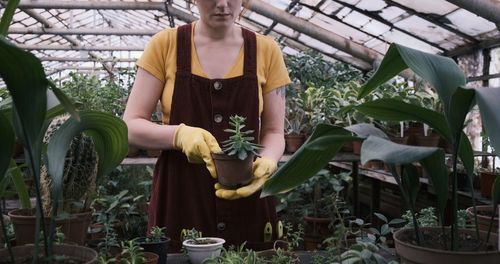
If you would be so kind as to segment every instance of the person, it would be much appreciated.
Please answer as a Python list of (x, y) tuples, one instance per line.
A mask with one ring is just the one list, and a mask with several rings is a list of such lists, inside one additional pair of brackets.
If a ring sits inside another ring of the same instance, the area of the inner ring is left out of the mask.
[[(239, 245), (246, 241), (246, 247), (257, 250), (271, 248), (279, 229), (274, 200), (268, 197), (260, 199), (260, 188), (276, 169), (284, 150), (284, 121), (285, 89), (290, 81), (280, 48), (270, 37), (259, 35), (241, 27), (235, 23), (248, 2), (241, 0), (200, 0), (195, 2), (200, 14), (200, 20), (172, 29), (166, 29), (153, 36), (137, 63), (136, 78), (127, 103), (124, 119), (128, 126), (129, 145), (145, 149), (161, 149), (162, 153), (155, 166), (148, 216), (148, 229), (154, 226), (165, 227), (167, 235), (171, 238), (170, 251), (175, 252), (181, 249), (181, 234), (183, 229), (197, 228), (205, 236), (215, 236), (225, 238), (226, 245)], [(235, 190), (224, 189), (217, 183), (214, 165), (210, 153), (221, 152), (220, 144), (229, 137), (225, 129), (229, 128), (229, 117), (235, 114), (246, 117), (246, 129), (254, 130), (253, 136), (263, 146), (253, 164), (253, 181), (248, 185)], [(163, 116), (163, 125), (150, 123), (151, 113), (160, 100)]]

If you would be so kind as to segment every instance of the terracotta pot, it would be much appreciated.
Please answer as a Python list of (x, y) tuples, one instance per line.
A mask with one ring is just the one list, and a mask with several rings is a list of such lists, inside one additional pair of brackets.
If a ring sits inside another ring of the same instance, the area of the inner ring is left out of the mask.
[(348, 141), (346, 142), (345, 142), (341, 149), (342, 152), (351, 153), (353, 152), (353, 141)]
[(159, 257), (156, 253), (150, 252), (144, 252), (143, 254), (146, 260), (145, 260), (144, 264), (153, 264), (162, 263), (157, 261), (159, 261)]
[(492, 187), (495, 180), (498, 175), (492, 172), (481, 172), (480, 175), (480, 192), (483, 197), (485, 197), (490, 198), (491, 196)]
[(288, 134), (284, 136), (285, 138), (285, 148), (286, 152), (290, 153), (294, 153), (295, 152), (302, 146), (305, 141), (305, 139), (304, 135), (290, 134)]
[(353, 154), (355, 154), (360, 155), (361, 153), (361, 147), (363, 142), (361, 141), (352, 141), (353, 149)]
[(253, 154), (249, 155), (245, 160), (241, 160), (234, 156), (229, 156), (225, 154), (216, 154), (212, 153), (213, 158), (217, 174), (217, 178), (220, 184), (229, 189), (236, 189), (240, 187), (244, 186), (250, 183), (253, 177), (252, 165), (254, 158)]
[[(74, 261), (66, 263), (79, 263), (92, 264), (97, 263), (98, 254), (95, 250), (85, 247), (75, 245), (62, 244), (58, 245), (54, 245), (53, 250), (54, 255), (59, 256), (63, 256), (67, 257)], [(34, 249), (34, 245), (25, 245), (21, 246), (17, 246), (12, 248), (13, 254), (15, 259), (15, 263), (31, 263), (33, 253)], [(0, 260), (9, 260), (10, 258), (8, 249), (0, 249)], [(43, 246), (39, 246), (39, 254), (44, 254)]]
[[(413, 229), (400, 229), (394, 233), (394, 238), (396, 246), (396, 252), (401, 258), (401, 263), (416, 264), (431, 264), (454, 263), (470, 263), (493, 264), (498, 264), (500, 257), (500, 251), (457, 251), (441, 250), (432, 248), (428, 248), (415, 245), (412, 241), (407, 241), (403, 238), (407, 237), (414, 232)], [(475, 231), (472, 229), (464, 229), (459, 230), (459, 234), (464, 234), (468, 237), (475, 237)], [(441, 230), (440, 226), (435, 228), (422, 228), (421, 231), (434, 232), (437, 234), (441, 234)], [(490, 240), (494, 248), (497, 249), (498, 238), (496, 234), (492, 234)], [(486, 238), (486, 232), (480, 232), (480, 237), (484, 239)]]
[[(21, 245), (34, 243), (36, 220), (35, 211), (27, 209), (17, 209), (9, 212), (8, 214), (14, 227), (15, 236), (17, 245)], [(56, 226), (61, 227), (61, 231), (65, 234), (65, 241), (75, 243), (82, 246), (84, 244), (88, 226), (89, 226), (92, 212), (89, 210), (87, 212), (72, 214), (66, 219), (60, 219), (56, 220)], [(45, 222), (46, 230), (48, 230), (50, 226), (50, 218), (46, 217)]]
[(326, 245), (322, 245), (324, 240), (331, 235), (329, 227), (331, 220), (330, 218), (319, 217), (309, 216), (304, 216), (305, 225), (304, 240), (304, 246), (306, 250), (311, 250), (324, 249)]
[(144, 237), (140, 237), (142, 238), (138, 238), (136, 242), (143, 248), (145, 252), (150, 252), (154, 253), (159, 256), (158, 263), (159, 264), (165, 264), (167, 263), (168, 251), (169, 244), (171, 239), (167, 237), (161, 238), (160, 241), (155, 242), (151, 241), (149, 241)]
[[(483, 231), (488, 232), (489, 227), (491, 219), (491, 214), (493, 210), (491, 205), (481, 205), (476, 207), (478, 226), (479, 230)], [(493, 218), (492, 231), (494, 233), (498, 233), (499, 212), (497, 208), (496, 216)], [(470, 215), (472, 220), (474, 221), (474, 212), (473, 207), (469, 207), (466, 211)]]
[(392, 142), (399, 144), (407, 145), (409, 141), (409, 136), (399, 137), (395, 137), (391, 136), (389, 137)]

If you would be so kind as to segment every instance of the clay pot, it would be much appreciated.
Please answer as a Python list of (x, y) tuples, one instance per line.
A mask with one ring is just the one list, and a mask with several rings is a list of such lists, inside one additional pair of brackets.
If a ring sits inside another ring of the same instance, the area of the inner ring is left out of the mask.
[[(85, 247), (75, 245), (62, 244), (58, 245), (54, 245), (53, 250), (53, 254), (57, 256), (64, 256), (74, 261), (72, 263), (94, 264), (97, 263), (98, 254), (95, 250)], [(26, 245), (22, 246), (18, 246), (11, 248), (14, 256), (14, 263), (32, 263), (32, 257), (34, 249), (34, 245)], [(9, 249), (0, 249), (0, 260), (10, 260)], [(43, 246), (39, 246), (39, 254), (44, 254)]]
[(495, 180), (498, 175), (492, 172), (481, 172), (480, 175), (480, 192), (483, 197), (490, 198), (491, 196), (492, 187)]
[(285, 138), (285, 148), (286, 152), (290, 153), (294, 153), (295, 152), (302, 146), (305, 141), (305, 139), (304, 135), (290, 134), (288, 134), (284, 136)]
[[(491, 215), (493, 210), (491, 205), (481, 205), (476, 207), (478, 226), (479, 230), (483, 231), (488, 232), (491, 220)], [(496, 216), (493, 219), (492, 227), (491, 231), (494, 233), (498, 233), (499, 212), (497, 208)], [(469, 207), (466, 211), (471, 216), (470, 219), (474, 219), (474, 211), (473, 207)]]
[(241, 160), (236, 156), (229, 156), (225, 154), (216, 154), (212, 153), (212, 157), (214, 161), (215, 166), (219, 183), (228, 189), (236, 189), (240, 187), (244, 186), (248, 184), (252, 181), (253, 175), (252, 168), (252, 164), (254, 159), (254, 155), (250, 154), (245, 160)]

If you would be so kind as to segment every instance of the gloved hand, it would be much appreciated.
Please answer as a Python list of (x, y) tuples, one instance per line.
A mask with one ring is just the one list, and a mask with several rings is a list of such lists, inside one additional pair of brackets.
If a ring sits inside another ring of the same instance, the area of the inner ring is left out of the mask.
[(261, 157), (256, 159), (253, 163), (253, 178), (252, 182), (248, 185), (234, 190), (228, 190), (218, 183), (215, 184), (216, 196), (223, 199), (232, 200), (247, 197), (253, 194), (257, 191), (261, 189), (262, 185), (266, 182), (269, 177), (277, 168), (277, 163), (274, 159), (263, 157)]
[(201, 128), (188, 126), (184, 124), (180, 124), (175, 132), (173, 142), (174, 147), (181, 149), (183, 153), (187, 156), (188, 161), (192, 163), (196, 163), (200, 164), (205, 163), (212, 177), (216, 178), (216, 172), (214, 163), (210, 153), (220, 153), (222, 151), (215, 138), (211, 133)]

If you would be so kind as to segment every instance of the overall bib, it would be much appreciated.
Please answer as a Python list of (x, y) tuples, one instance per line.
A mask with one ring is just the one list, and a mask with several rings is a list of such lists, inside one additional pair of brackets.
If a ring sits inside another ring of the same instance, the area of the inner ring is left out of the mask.
[[(180, 150), (165, 150), (159, 158), (155, 168), (149, 211), (148, 230), (153, 226), (166, 227), (166, 233), (171, 239), (170, 252), (178, 252), (181, 247), (180, 235), (182, 229), (196, 228), (205, 236), (215, 236), (224, 238), (226, 242), (225, 246), (239, 245), (247, 240), (246, 246), (255, 250), (272, 248), (272, 242), (264, 242), (264, 229), (267, 222), (271, 223), (273, 230), (272, 240), (276, 239), (277, 218), (275, 208), (275, 200), (270, 197), (259, 199), (260, 191), (249, 197), (230, 201), (216, 198), (214, 186), (216, 180), (211, 177), (204, 164), (189, 164), (186, 157)], [(229, 133), (222, 131), (229, 128), (229, 117), (235, 114), (246, 117), (246, 128), (254, 131), (253, 137), (258, 140), (260, 127), (258, 85), (256, 70), (256, 37), (254, 33), (243, 29), (244, 47), (244, 72), (242, 76), (225, 79), (209, 79), (191, 74), (191, 23), (177, 28), (177, 69), (170, 118), (171, 126), (183, 123), (189, 126), (200, 127), (212, 133), (219, 143), (229, 138)]]

